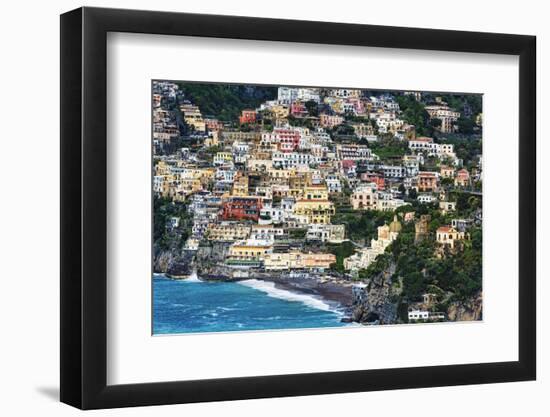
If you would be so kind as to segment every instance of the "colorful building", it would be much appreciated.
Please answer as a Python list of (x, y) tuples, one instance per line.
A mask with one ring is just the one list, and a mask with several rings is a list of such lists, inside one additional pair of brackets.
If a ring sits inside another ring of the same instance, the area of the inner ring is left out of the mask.
[(239, 119), (240, 124), (255, 123), (256, 122), (257, 114), (255, 110), (247, 109), (246, 110), (242, 110), (241, 115)]
[(222, 220), (252, 220), (257, 222), (259, 217), (262, 206), (262, 200), (258, 197), (230, 197), (228, 200), (223, 202), (222, 207)]

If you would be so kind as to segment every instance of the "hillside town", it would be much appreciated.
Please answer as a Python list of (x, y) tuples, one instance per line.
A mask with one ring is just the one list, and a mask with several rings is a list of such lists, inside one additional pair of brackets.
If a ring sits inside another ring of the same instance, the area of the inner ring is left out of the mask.
[(481, 95), (332, 88), (278, 87), (184, 83), (168, 81), (153, 81), (152, 106), (154, 229), (154, 270), (180, 280), (196, 272), (202, 279), (222, 280), (265, 279), (296, 290), (303, 289), (341, 302), (349, 308), (349, 320), (365, 323), (384, 324), (481, 319), (482, 116)]

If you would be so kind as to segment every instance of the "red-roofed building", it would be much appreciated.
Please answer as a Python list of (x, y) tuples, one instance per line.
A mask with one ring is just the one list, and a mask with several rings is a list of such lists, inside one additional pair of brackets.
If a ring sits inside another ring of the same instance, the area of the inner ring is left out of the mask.
[(383, 175), (378, 173), (371, 173), (367, 172), (361, 174), (361, 181), (369, 183), (373, 183), (377, 185), (377, 190), (381, 191), (385, 189), (385, 180)]
[(222, 122), (216, 119), (210, 119), (206, 118), (208, 119), (204, 119), (206, 127), (209, 131), (214, 131), (223, 129), (224, 126)]
[(342, 167), (344, 170), (348, 170), (351, 168), (355, 168), (356, 164), (354, 160), (342, 160), (341, 163), (342, 163)]
[(466, 169), (462, 169), (458, 171), (457, 172), (455, 180), (455, 184), (456, 186), (465, 187), (469, 186), (470, 182), (470, 177), (469, 173)]
[(292, 152), (299, 146), (300, 140), (300, 132), (291, 129), (279, 128), (275, 128), (272, 133), (277, 144), (278, 148), (281, 152)]
[(257, 122), (256, 121), (257, 114), (255, 110), (252, 110), (248, 109), (246, 110), (242, 110), (241, 115), (239, 118), (239, 122), (242, 124), (253, 123)]
[(454, 248), (455, 242), (465, 239), (465, 233), (457, 231), (454, 227), (450, 226), (442, 226), (437, 229), (436, 234), (436, 240), (438, 244), (448, 245), (452, 248)]
[(308, 111), (305, 105), (301, 102), (294, 102), (293, 104), (292, 102), (290, 109), (290, 113), (294, 116), (299, 117), (303, 117), (308, 115)]
[(255, 197), (234, 197), (222, 203), (222, 220), (250, 220), (257, 221), (259, 217), (262, 206), (262, 202), (261, 198)]
[(427, 192), (436, 191), (438, 187), (438, 177), (437, 173), (433, 172), (423, 171), (425, 172), (419, 172), (417, 176), (417, 185), (418, 191), (423, 192)]

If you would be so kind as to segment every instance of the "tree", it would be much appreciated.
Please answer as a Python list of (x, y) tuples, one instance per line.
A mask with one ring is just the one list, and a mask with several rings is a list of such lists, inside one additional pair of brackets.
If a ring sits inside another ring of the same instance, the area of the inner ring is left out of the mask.
[(318, 106), (317, 102), (313, 101), (314, 100), (310, 100), (305, 103), (305, 106), (308, 112), (309, 116), (313, 116), (314, 117), (318, 116), (319, 112), (318, 110)]
[(415, 125), (416, 133), (420, 135), (431, 136), (433, 132), (433, 128), (429, 124), (429, 114), (426, 112), (424, 104), (418, 102), (412, 95), (399, 95), (395, 98), (400, 107), (402, 113), (401, 117), (409, 124)]
[(474, 121), (472, 119), (463, 117), (462, 116), (458, 119), (457, 123), (458, 129), (460, 133), (468, 135), (474, 133), (474, 129), (475, 125)]
[(465, 192), (460, 192), (457, 197), (456, 206), (457, 211), (461, 212), (467, 210), (469, 207), (468, 194), (464, 193)]
[(441, 186), (445, 187), (449, 187), (453, 185), (454, 184), (454, 180), (453, 179), (449, 177), (446, 177), (441, 179)]
[(331, 266), (331, 268), (339, 272), (343, 273), (344, 269), (343, 260), (348, 257), (355, 253), (355, 249), (353, 244), (349, 241), (345, 241), (339, 244), (328, 244), (328, 251), (336, 256), (336, 263)]
[(263, 102), (267, 100), (271, 100), (277, 97), (277, 87), (222, 84), (196, 83), (180, 82), (178, 84), (186, 99), (199, 107), (203, 115), (210, 115), (224, 121), (235, 121), (243, 109), (250, 108), (257, 108)]
[(429, 124), (431, 127), (439, 129), (441, 127), (442, 123), (441, 119), (437, 118), (432, 118), (431, 120), (430, 118)]

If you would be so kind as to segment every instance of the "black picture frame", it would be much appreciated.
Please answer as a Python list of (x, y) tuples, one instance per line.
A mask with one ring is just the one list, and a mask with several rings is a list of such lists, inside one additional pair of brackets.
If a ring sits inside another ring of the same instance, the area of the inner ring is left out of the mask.
[[(61, 401), (82, 409), (89, 409), (275, 397), (533, 380), (536, 376), (536, 175), (536, 80), (536, 38), (532, 36), (439, 30), (243, 17), (95, 8), (85, 7), (63, 14), (61, 18), (61, 356)], [(107, 32), (120, 32), (328, 44), (514, 55), (519, 56), (519, 315), (519, 361), (489, 363), (249, 377), (107, 386), (107, 272), (107, 121), (106, 98), (107, 94), (106, 51)]]

